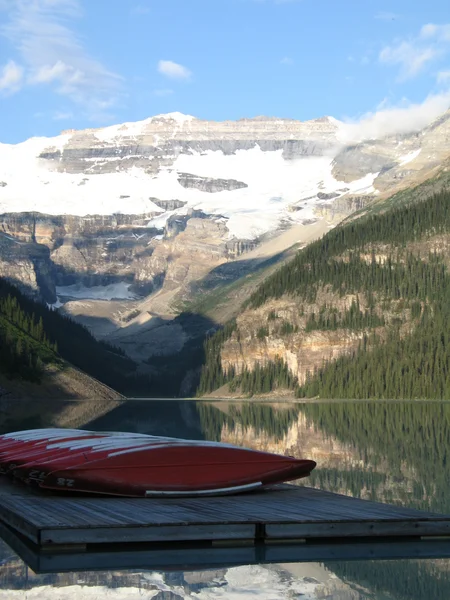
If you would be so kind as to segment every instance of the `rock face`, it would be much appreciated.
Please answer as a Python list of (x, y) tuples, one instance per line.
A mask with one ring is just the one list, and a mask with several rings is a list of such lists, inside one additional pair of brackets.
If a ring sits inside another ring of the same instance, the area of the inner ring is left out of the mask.
[(83, 173), (89, 163), (91, 173), (114, 173), (117, 169), (126, 170), (133, 166), (143, 166), (156, 174), (161, 166), (170, 166), (180, 154), (216, 152), (232, 155), (239, 151), (249, 150), (258, 144), (262, 151), (282, 151), (284, 158), (293, 158), (308, 155), (321, 155), (332, 149), (336, 142), (335, 135), (337, 128), (336, 121), (327, 119), (304, 122), (294, 120), (263, 117), (234, 121), (210, 122), (174, 113), (150, 118), (138, 123), (130, 123), (99, 129), (93, 129), (77, 132), (63, 132), (68, 141), (63, 148), (50, 143), (42, 149), (38, 156), (62, 172)]
[(176, 199), (170, 200), (158, 200), (160, 199), (150, 197), (149, 199), (157, 206), (166, 211), (172, 211), (176, 209), (181, 208), (186, 205), (186, 202), (181, 201)]
[(223, 179), (216, 179), (197, 176), (186, 173), (180, 173), (178, 177), (179, 183), (185, 188), (190, 188), (205, 192), (212, 193), (224, 191), (231, 191), (248, 187), (248, 185), (242, 182), (231, 179), (227, 180)]
[[(362, 332), (340, 331), (322, 331), (316, 330), (306, 333), (305, 328), (306, 322), (311, 313), (317, 310), (316, 306), (301, 303), (294, 299), (285, 298), (269, 302), (255, 310), (246, 310), (237, 318), (237, 323), (239, 335), (235, 334), (224, 343), (221, 353), (222, 367), (226, 373), (232, 366), (237, 374), (246, 369), (252, 371), (258, 363), (262, 365), (277, 358), (284, 359), (290, 370), (298, 379), (300, 383), (304, 382), (308, 373), (320, 368), (325, 361), (333, 360), (356, 349), (363, 336)], [(335, 298), (333, 294), (323, 293), (321, 302), (331, 304), (342, 310), (348, 309), (354, 297)], [(293, 331), (288, 334), (282, 334), (282, 325), (286, 322), (292, 325)], [(257, 335), (262, 328), (266, 329), (267, 335)]]
[[(68, 215), (55, 216), (32, 213), (10, 214), (1, 215), (1, 230), (0, 237), (3, 249), (0, 255), (4, 262), (8, 262), (10, 256), (26, 256), (31, 263), (39, 280), (36, 285), (48, 301), (56, 301), (55, 286), (64, 286), (79, 283), (89, 286), (96, 285), (106, 285), (115, 281), (124, 280), (133, 283), (134, 279), (133, 261), (137, 258), (140, 263), (145, 256), (151, 255), (153, 249), (149, 245), (155, 236), (164, 231), (144, 226), (148, 215), (120, 215), (84, 217), (75, 217)], [(54, 290), (50, 297), (45, 288)], [(25, 277), (15, 275), (19, 279), (26, 281)]]
[(239, 244), (226, 242), (226, 225), (221, 221), (211, 221), (200, 211), (190, 211), (187, 215), (170, 217), (161, 230), (141, 225), (148, 217), (144, 215), (77, 217), (64, 215), (56, 217), (36, 214), (5, 214), (1, 216), (3, 233), (0, 237), (1, 275), (21, 281), (39, 294), (39, 289), (48, 301), (55, 301), (55, 286), (68, 286), (76, 284), (87, 286), (104, 286), (119, 281), (127, 281), (141, 295), (145, 295), (158, 288), (165, 279), (168, 290), (173, 285), (188, 284), (197, 277), (202, 278), (210, 269), (239, 254)]
[(54, 270), (48, 248), (39, 244), (31, 242), (19, 242), (10, 236), (0, 235), (0, 276), (17, 285), (23, 292), (51, 303), (56, 301)]
[(373, 200), (373, 196), (369, 195), (345, 195), (330, 204), (331, 203), (323, 203), (317, 204), (316, 211), (317, 216), (324, 217), (329, 223), (337, 223), (347, 216), (368, 206)]

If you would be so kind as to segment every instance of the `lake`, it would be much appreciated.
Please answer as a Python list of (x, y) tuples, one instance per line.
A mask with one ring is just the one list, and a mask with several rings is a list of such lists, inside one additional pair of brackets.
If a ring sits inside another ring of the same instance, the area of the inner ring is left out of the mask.
[[(302, 483), (330, 491), (388, 503), (450, 514), (450, 403), (428, 402), (294, 402), (146, 400), (109, 403), (105, 402), (10, 401), (3, 399), (0, 403), (0, 433), (28, 428), (53, 426), (76, 427), (98, 430), (127, 431), (187, 438), (215, 440), (283, 454), (314, 459), (318, 465), (310, 478)], [(226, 598), (250, 598), (268, 600), (285, 598), (353, 600), (447, 600), (450, 596), (450, 560), (445, 558), (379, 561), (352, 561), (245, 565), (229, 568), (225, 566), (207, 570), (154, 572), (141, 569), (97, 571), (93, 560), (92, 571), (56, 573), (37, 575), (20, 560), (5, 543), (0, 542), (0, 600), (43, 598), (53, 600), (81, 598), (110, 599), (152, 598), (159, 600)]]

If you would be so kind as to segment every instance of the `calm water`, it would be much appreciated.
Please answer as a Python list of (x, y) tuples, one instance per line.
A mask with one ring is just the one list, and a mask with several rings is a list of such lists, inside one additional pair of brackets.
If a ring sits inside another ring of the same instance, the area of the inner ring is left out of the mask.
[[(426, 403), (340, 402), (315, 404), (202, 402), (200, 401), (128, 401), (121, 405), (91, 402), (0, 403), (0, 433), (26, 428), (50, 426), (82, 427), (98, 430), (119, 430), (200, 439), (220, 440), (255, 448), (316, 459), (318, 467), (306, 483), (323, 489), (410, 507), (450, 513), (450, 404), (430, 402)], [(0, 542), (0, 600), (17, 598), (58, 600), (68, 598), (116, 599), (151, 598), (166, 600), (224, 598), (291, 599), (382, 600), (393, 599), (442, 600), (450, 598), (450, 559), (333, 562), (243, 566), (191, 572), (119, 571), (115, 570), (35, 575), (5, 544)]]

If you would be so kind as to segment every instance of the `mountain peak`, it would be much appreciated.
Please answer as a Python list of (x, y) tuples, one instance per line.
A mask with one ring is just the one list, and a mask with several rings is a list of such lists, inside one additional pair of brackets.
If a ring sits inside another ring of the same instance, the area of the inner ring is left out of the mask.
[(342, 121), (339, 120), (331, 116), (322, 116), (324, 117), (317, 118), (312, 120), (311, 122), (318, 123), (329, 123), (338, 126), (342, 125)]
[(197, 120), (196, 117), (189, 115), (184, 114), (176, 111), (176, 112), (167, 113), (154, 116), (148, 119), (148, 121), (157, 120), (171, 120), (176, 122), (181, 123), (189, 122), (193, 120)]

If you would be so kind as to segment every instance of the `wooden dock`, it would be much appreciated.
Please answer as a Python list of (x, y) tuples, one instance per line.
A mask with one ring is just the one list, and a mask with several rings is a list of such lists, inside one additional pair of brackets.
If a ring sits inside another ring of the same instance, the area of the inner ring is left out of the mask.
[(450, 515), (443, 515), (367, 501), (306, 487), (283, 485), (265, 491), (233, 496), (198, 498), (131, 499), (115, 497), (74, 497), (24, 493), (22, 486), (11, 486), (0, 495), (0, 521), (41, 547), (53, 545), (125, 544), (129, 543), (201, 541), (208, 542), (239, 540), (272, 542), (305, 539), (327, 539), (346, 538), (450, 536)]
[[(192, 564), (197, 566), (210, 564), (249, 564), (253, 562), (271, 562), (311, 560), (345, 560), (362, 557), (362, 549), (369, 558), (450, 556), (450, 515), (442, 515), (362, 500), (306, 487), (283, 485), (261, 492), (226, 497), (163, 499), (132, 499), (107, 497), (57, 496), (30, 492), (25, 488), (2, 481), (0, 487), (0, 535), (30, 564), (29, 552), (37, 553), (48, 567), (48, 562), (61, 569), (70, 563), (75, 568), (92, 568), (91, 552), (96, 554), (98, 565), (105, 564), (115, 555), (114, 564), (128, 564), (127, 560), (136, 563), (136, 551), (147, 564), (172, 566)], [(74, 556), (79, 567), (73, 565)]]

